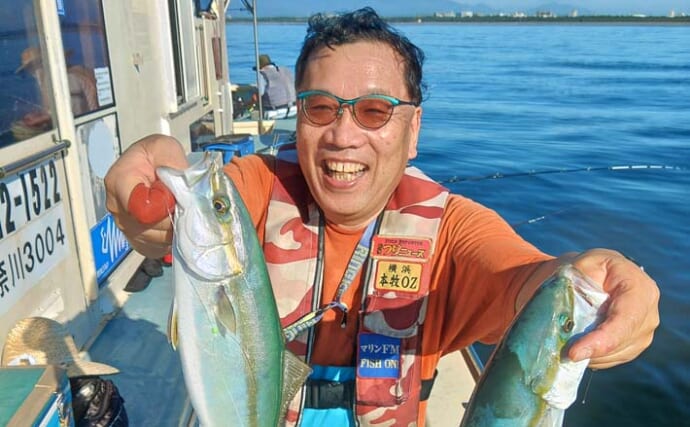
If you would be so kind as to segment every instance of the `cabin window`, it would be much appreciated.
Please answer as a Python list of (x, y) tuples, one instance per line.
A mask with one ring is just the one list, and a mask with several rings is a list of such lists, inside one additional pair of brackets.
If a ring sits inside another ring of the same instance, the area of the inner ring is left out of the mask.
[[(17, 2), (16, 13), (0, 13), (0, 98), (0, 148), (54, 130), (56, 108), (53, 95), (51, 73), (47, 64), (42, 26), (39, 22), (35, 2)], [(113, 104), (113, 99), (102, 11), (100, 0), (56, 0), (56, 7), (62, 35), (66, 70), (52, 70), (53, 76), (65, 71), (69, 85), (71, 110), (75, 118)]]
[(192, 101), (200, 96), (200, 90), (199, 73), (197, 67), (197, 61), (198, 53), (195, 47), (195, 43), (194, 38), (197, 37), (194, 26), (194, 6), (192, 2), (181, 0), (169, 0), (169, 6), (171, 34), (175, 72), (177, 103), (180, 105)]
[(212, 6), (214, 2), (213, 0), (195, 0), (194, 3), (196, 11), (197, 16), (202, 12), (210, 12)]
[[(102, 6), (100, 0), (58, 0), (58, 8), (61, 31), (67, 67), (67, 72), (70, 89), (72, 111), (75, 117), (79, 117), (105, 107), (112, 106), (114, 101)], [(61, 2), (63, 7), (61, 12), (60, 7)]]
[(33, 1), (17, 3), (16, 13), (4, 13), (0, 15), (0, 89), (0, 147), (4, 147), (49, 131), (53, 128), (53, 115), (54, 107), (52, 102), (50, 81), (47, 68), (41, 59), (43, 55)]

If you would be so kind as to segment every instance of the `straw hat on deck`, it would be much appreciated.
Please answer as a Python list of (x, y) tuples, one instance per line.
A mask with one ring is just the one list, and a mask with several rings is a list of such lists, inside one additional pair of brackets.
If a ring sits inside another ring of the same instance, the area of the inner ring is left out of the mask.
[(109, 375), (119, 373), (118, 369), (105, 364), (85, 360), (79, 352), (73, 338), (63, 326), (57, 321), (42, 317), (29, 317), (19, 321), (8, 334), (2, 351), (1, 366), (44, 365), (56, 365), (66, 370), (68, 377)]
[[(22, 51), (20, 58), (20, 65), (15, 71), (15, 75), (23, 71), (27, 68), (40, 65), (42, 60), (42, 55), (41, 51), (38, 47), (34, 46), (30, 46)], [(65, 60), (69, 59), (73, 54), (73, 49), (69, 49), (65, 51)]]
[(40, 62), (41, 58), (41, 53), (38, 47), (31, 46), (22, 51), (21, 56), (21, 63), (19, 67), (15, 70), (15, 74), (20, 72), (29, 67)]

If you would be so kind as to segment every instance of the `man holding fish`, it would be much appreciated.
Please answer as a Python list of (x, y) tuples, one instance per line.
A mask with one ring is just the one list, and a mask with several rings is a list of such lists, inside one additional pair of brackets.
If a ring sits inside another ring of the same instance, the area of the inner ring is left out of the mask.
[[(604, 321), (568, 349), (568, 357), (575, 362), (588, 359), (591, 368), (606, 368), (630, 361), (649, 346), (659, 321), (657, 285), (643, 270), (616, 251), (597, 249), (554, 257), (543, 253), (517, 235), (495, 212), (446, 190), (406, 163), (416, 157), (421, 118), (423, 52), (380, 19), (373, 10), (366, 8), (338, 16), (316, 15), (310, 19), (308, 32), (296, 66), (298, 112), (296, 145), (282, 150), (276, 157), (257, 155), (235, 158), (223, 167), (246, 205), (263, 250), (288, 349), (307, 362), (314, 372), (285, 414), (287, 425), (401, 425), (424, 424), (426, 403), (439, 357), (478, 341), (495, 343), (544, 280), (563, 264), (571, 264), (608, 293)], [(151, 135), (131, 146), (112, 167), (106, 178), (107, 206), (135, 249), (148, 257), (159, 257), (171, 251), (173, 198), (156, 174), (157, 167), (188, 168), (183, 147), (169, 136)]]

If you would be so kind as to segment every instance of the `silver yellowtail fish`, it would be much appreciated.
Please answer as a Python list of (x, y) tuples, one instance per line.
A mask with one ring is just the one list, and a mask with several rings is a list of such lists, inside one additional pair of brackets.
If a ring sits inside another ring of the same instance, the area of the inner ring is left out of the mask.
[(177, 203), (174, 217), (173, 266), (175, 289), (175, 303), (172, 311), (169, 334), (172, 344), (179, 349), (186, 386), (193, 408), (203, 426), (226, 426), (275, 427), (280, 423), (289, 402), (302, 385), (310, 369), (285, 348), (285, 342), (262, 251), (253, 224), (235, 187), (224, 173), (218, 153), (204, 153), (204, 159), (183, 171), (159, 167), (158, 176), (173, 193)]
[(576, 399), (578, 387), (589, 361), (571, 362), (566, 355), (568, 347), (575, 339), (596, 326), (602, 319), (601, 307), (608, 295), (570, 264), (558, 269), (550, 278), (545, 281), (515, 319), (493, 353), (474, 391), (461, 423), (461, 427), (493, 427), (562, 426), (564, 412)]

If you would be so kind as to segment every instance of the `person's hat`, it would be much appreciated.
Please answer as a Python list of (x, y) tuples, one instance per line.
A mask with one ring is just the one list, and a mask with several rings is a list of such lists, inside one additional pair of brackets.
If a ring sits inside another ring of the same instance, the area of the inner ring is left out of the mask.
[[(268, 65), (272, 64), (272, 62), (270, 56), (266, 54), (261, 54), (259, 57), (259, 69), (260, 69)], [(254, 70), (256, 70), (256, 67), (253, 67)]]
[(15, 73), (19, 73), (28, 67), (38, 62), (41, 58), (41, 54), (39, 48), (31, 46), (25, 49), (21, 54), (21, 64), (15, 71)]
[(72, 337), (60, 323), (52, 319), (41, 317), (29, 317), (19, 321), (8, 334), (3, 348), (0, 366), (43, 365), (55, 365), (65, 369), (68, 377), (95, 376), (116, 374), (120, 370), (105, 364), (85, 360), (79, 352)]

